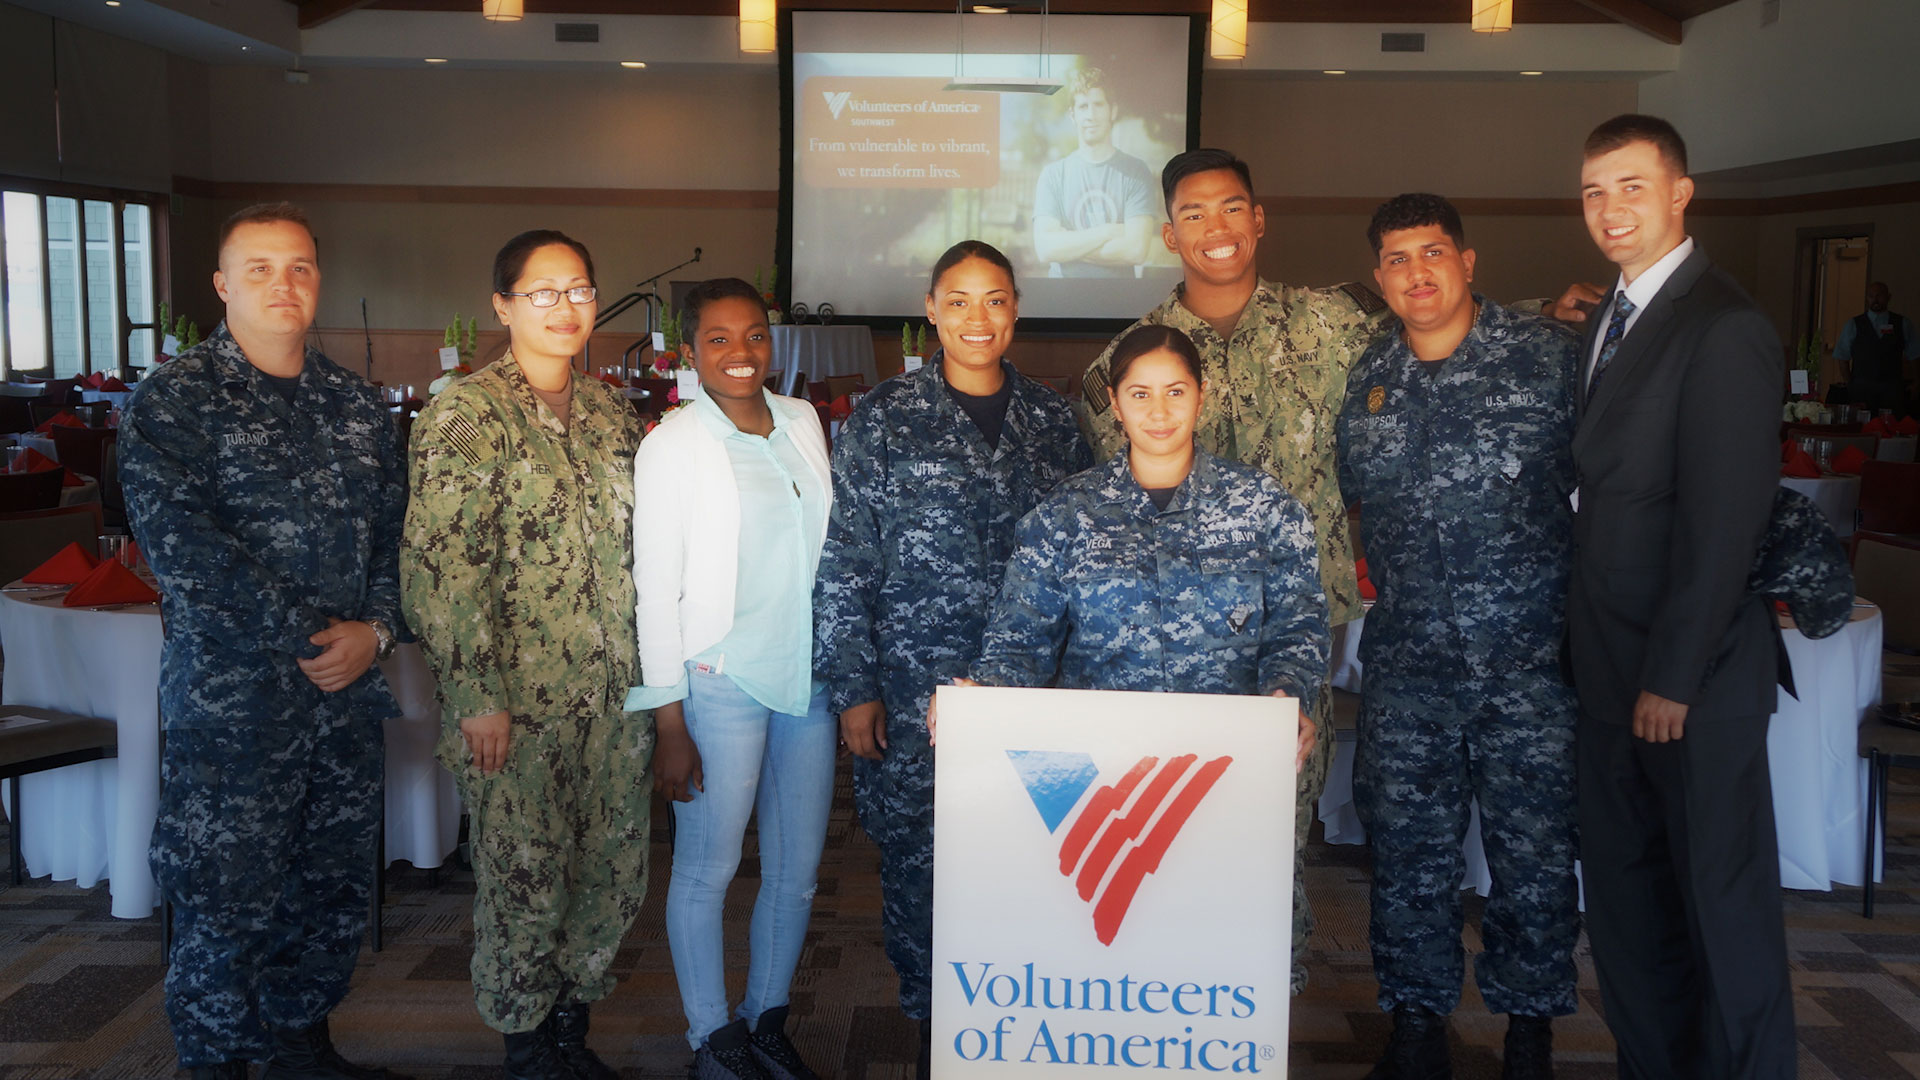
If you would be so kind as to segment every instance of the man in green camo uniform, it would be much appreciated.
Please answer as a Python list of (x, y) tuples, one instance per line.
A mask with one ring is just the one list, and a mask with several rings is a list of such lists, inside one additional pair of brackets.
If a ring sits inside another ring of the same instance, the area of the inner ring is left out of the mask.
[[(400, 561), (404, 605), (438, 680), (445, 720), (438, 757), (457, 776), (470, 815), (476, 888), (472, 972), (477, 1008), (488, 1025), (506, 1034), (510, 1050), (531, 1033), (571, 1059), (582, 1057), (588, 1004), (612, 992), (611, 962), (646, 893), (650, 807), (651, 713), (622, 711), (626, 691), (638, 682), (632, 570), (632, 461), (641, 433), (633, 410), (606, 385), (576, 376), (566, 422), (538, 397), (512, 354), (444, 390), (415, 422), (412, 435), (411, 498)], [(477, 767), (461, 734), (461, 719), (507, 712), (511, 730), (502, 766), (489, 774)], [(605, 1066), (581, 1059), (572, 1075), (597, 1075)]]
[[(1362, 612), (1345, 509), (1337, 484), (1334, 425), (1344, 398), (1346, 373), (1376, 332), (1385, 309), (1375, 294), (1358, 285), (1318, 290), (1273, 284), (1259, 278), (1254, 255), (1265, 225), (1245, 163), (1224, 150), (1200, 149), (1177, 155), (1162, 170), (1162, 189), (1171, 222), (1163, 227), (1163, 241), (1182, 261), (1184, 279), (1164, 303), (1134, 325), (1163, 324), (1184, 330), (1201, 352), (1209, 387), (1194, 434), (1201, 450), (1266, 470), (1306, 508), (1314, 523), (1329, 627), (1350, 622)], [(1299, 777), (1296, 813), (1292, 990), (1304, 988), (1306, 947), (1313, 925), (1299, 859), (1332, 756), (1331, 694), (1324, 680), (1312, 707), (1319, 738)], [(1103, 460), (1125, 447), (1125, 437), (1111, 414), (1107, 369), (1111, 345), (1086, 371), (1080, 420), (1097, 458)]]

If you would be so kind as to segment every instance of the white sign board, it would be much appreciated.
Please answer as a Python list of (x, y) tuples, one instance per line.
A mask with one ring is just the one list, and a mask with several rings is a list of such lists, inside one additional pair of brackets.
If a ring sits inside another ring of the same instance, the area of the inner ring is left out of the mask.
[(938, 690), (932, 1068), (934, 1079), (1082, 1076), (1088, 1065), (1144, 1071), (1287, 1075), (1297, 702), (1277, 698), (944, 686)]
[(460, 356), (458, 348), (454, 346), (447, 346), (438, 349), (438, 357), (442, 371), (449, 371), (460, 364)]
[(685, 369), (677, 369), (673, 372), (676, 383), (677, 396), (680, 402), (691, 402), (699, 396), (699, 380), (697, 371)]
[(1790, 392), (1797, 395), (1803, 395), (1809, 393), (1808, 371), (1796, 368), (1790, 371)]

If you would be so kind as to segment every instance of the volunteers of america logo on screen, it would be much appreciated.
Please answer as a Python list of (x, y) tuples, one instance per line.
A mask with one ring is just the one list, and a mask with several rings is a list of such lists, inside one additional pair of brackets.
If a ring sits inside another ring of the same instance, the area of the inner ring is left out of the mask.
[(1198, 755), (1186, 754), (1164, 759), (1144, 755), (1117, 780), (1086, 794), (1101, 778), (1090, 754), (1077, 752), (1008, 750), (1007, 754), (1049, 832), (1060, 836), (1059, 867), (1062, 875), (1074, 879), (1079, 897), (1092, 905), (1096, 937), (1104, 945), (1111, 945), (1147, 876), (1153, 874), (1189, 818), (1233, 760), (1225, 755), (1199, 765)]
[(851, 91), (823, 91), (822, 95), (834, 119), (838, 119), (851, 96)]

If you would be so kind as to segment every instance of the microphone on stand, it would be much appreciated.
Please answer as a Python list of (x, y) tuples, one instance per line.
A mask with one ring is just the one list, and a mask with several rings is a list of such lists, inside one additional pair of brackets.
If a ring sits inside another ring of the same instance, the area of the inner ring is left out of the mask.
[(370, 325), (368, 321), (366, 297), (362, 297), (360, 302), (363, 318), (363, 331), (366, 343), (366, 377), (368, 382), (372, 383), (373, 347), (370, 332)]

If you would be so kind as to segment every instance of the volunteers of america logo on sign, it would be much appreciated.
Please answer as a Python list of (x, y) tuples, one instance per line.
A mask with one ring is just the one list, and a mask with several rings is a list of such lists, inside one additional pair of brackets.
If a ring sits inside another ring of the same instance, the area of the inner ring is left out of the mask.
[(1079, 897), (1092, 904), (1095, 935), (1103, 945), (1111, 945), (1146, 877), (1155, 872), (1179, 832), (1233, 760), (1224, 755), (1198, 765), (1198, 755), (1187, 754), (1165, 759), (1144, 755), (1115, 782), (1102, 785), (1088, 795), (1101, 776), (1090, 754), (1076, 752), (1007, 750), (1007, 755), (1050, 833), (1060, 834), (1059, 867), (1062, 875), (1074, 879)]

